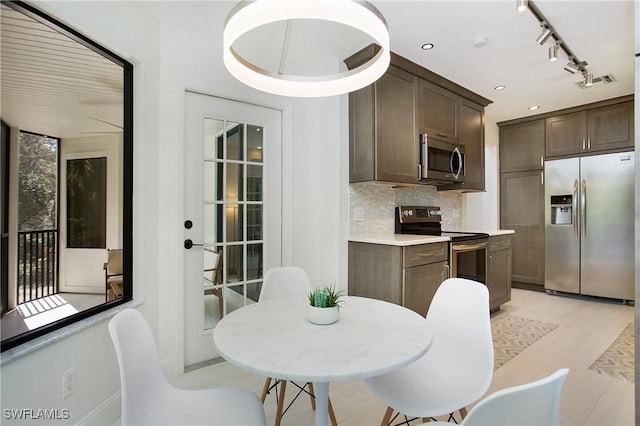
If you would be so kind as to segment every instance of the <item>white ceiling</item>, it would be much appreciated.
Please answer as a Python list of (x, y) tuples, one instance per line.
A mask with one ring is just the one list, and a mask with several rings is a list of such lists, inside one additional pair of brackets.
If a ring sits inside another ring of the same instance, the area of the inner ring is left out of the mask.
[[(497, 121), (506, 120), (634, 93), (634, 1), (563, 1), (541, 0), (534, 3), (580, 60), (588, 62), (587, 69), (596, 77), (611, 73), (617, 81), (609, 84), (598, 83), (586, 90), (573, 84), (582, 80), (580, 74), (572, 75), (563, 69), (567, 61), (562, 52), (559, 61), (548, 62), (548, 47), (553, 43), (550, 39), (543, 47), (534, 42), (541, 32), (538, 21), (529, 11), (515, 12), (516, 0), (495, 1), (373, 1), (387, 20), (391, 37), (391, 50), (493, 101), (486, 111)], [(488, 44), (480, 48), (473, 47), (474, 39), (485, 36)], [(426, 42), (435, 43), (435, 49), (425, 52), (419, 47)], [(540, 110), (532, 112), (527, 109), (532, 105), (540, 105)], [(499, 91), (493, 90), (496, 85), (505, 85), (506, 89)]]
[[(564, 71), (566, 56), (551, 64), (547, 59), (549, 41), (543, 48), (534, 41), (540, 32), (539, 23), (529, 11), (515, 12), (515, 0), (478, 1), (440, 1), (422, 0), (408, 1), (372, 0), (385, 17), (390, 31), (391, 50), (493, 101), (486, 111), (492, 121), (501, 121), (634, 93), (634, 1), (576, 1), (538, 0), (537, 6), (580, 60), (588, 62), (587, 69), (596, 76), (611, 75), (618, 81), (609, 84), (597, 83), (587, 90), (577, 86), (582, 76)], [(2, 5), (2, 110), (2, 118), (10, 124), (41, 133), (60, 136), (90, 132), (116, 132), (121, 124), (120, 106), (121, 72), (86, 49), (79, 49), (72, 43), (28, 25), (17, 33), (7, 24), (16, 22)], [(302, 74), (313, 68), (340, 61), (368, 43), (367, 39), (349, 29), (312, 22), (307, 27), (295, 24), (288, 60), (291, 69)], [(203, 39), (197, 24), (216, 25), (222, 43), (222, 22), (237, 1), (213, 1), (195, 2), (161, 1), (139, 3), (160, 19), (182, 27), (193, 33), (194, 42)], [(275, 27), (257, 31), (253, 39), (242, 40), (238, 48), (261, 64), (278, 64), (284, 29)], [(74, 50), (72, 67), (60, 67), (63, 58), (50, 44), (56, 43), (55, 49)], [(40, 32), (45, 36), (39, 39), (48, 46), (43, 50), (32, 45), (35, 35)], [(473, 47), (474, 40), (483, 35), (488, 43), (482, 48)], [(424, 51), (419, 47), (427, 41), (436, 44), (432, 51)], [(531, 105), (540, 105), (540, 110), (531, 112), (527, 108)], [(502, 92), (493, 90), (498, 85), (507, 86)], [(267, 54), (274, 54), (273, 59), (262, 59)], [(86, 53), (92, 59), (82, 58)]]

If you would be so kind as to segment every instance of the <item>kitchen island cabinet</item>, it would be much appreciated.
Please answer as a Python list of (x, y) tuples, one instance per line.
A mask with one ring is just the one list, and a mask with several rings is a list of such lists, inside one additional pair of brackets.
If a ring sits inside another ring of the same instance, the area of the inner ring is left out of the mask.
[(368, 297), (386, 301), (404, 306), (424, 316), (439, 285), (448, 278), (448, 243), (444, 242), (404, 246), (356, 242), (350, 241), (349, 246), (349, 274), (348, 295)]

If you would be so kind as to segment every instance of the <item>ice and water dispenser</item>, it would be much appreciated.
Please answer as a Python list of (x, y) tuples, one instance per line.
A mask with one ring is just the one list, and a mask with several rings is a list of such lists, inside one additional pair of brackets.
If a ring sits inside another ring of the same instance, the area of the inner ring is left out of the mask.
[(573, 205), (573, 195), (556, 195), (550, 197), (551, 211), (551, 225), (571, 225), (573, 222), (573, 217), (572, 213)]

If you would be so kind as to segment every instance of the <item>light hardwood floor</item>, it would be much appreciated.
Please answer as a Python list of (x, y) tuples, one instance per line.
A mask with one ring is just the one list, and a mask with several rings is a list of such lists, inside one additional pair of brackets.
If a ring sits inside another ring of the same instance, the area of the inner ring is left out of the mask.
[[(568, 367), (570, 372), (562, 392), (561, 425), (634, 425), (634, 384), (620, 379), (616, 379), (588, 370), (589, 366), (601, 355), (618, 336), (627, 324), (634, 321), (634, 307), (551, 295), (544, 293), (515, 289), (512, 293), (512, 301), (504, 305), (498, 315), (505, 313), (560, 325), (496, 371), (489, 393), (502, 388), (532, 381), (547, 375), (561, 367)], [(362, 380), (330, 384), (330, 396), (340, 425), (378, 425), (386, 407), (366, 387)], [(265, 378), (240, 370), (225, 361), (184, 374), (174, 379), (176, 385), (186, 388), (229, 387), (242, 387), (259, 394)], [(301, 398), (289, 410), (283, 418), (282, 425), (314, 425), (314, 415), (307, 398)], [(265, 404), (268, 424), (274, 424), (275, 396), (269, 395)], [(292, 396), (293, 387), (289, 385), (287, 395)]]

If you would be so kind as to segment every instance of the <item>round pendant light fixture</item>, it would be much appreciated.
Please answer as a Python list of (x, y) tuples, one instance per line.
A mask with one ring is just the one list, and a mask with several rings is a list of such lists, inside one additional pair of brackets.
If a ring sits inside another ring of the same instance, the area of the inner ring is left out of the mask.
[[(239, 2), (230, 13), (226, 20), (223, 36), (223, 61), (229, 72), (237, 79), (247, 85), (265, 92), (292, 97), (320, 97), (337, 95), (354, 91), (371, 84), (383, 75), (390, 63), (389, 34), (385, 19), (377, 9), (366, 1), (342, 0), (256, 0)], [(234, 42), (250, 31), (263, 25), (279, 21), (293, 21), (302, 19), (311, 19), (335, 22), (354, 28), (370, 36), (381, 48), (370, 60), (351, 70), (334, 74), (311, 76), (301, 76), (266, 70), (251, 63), (235, 51), (233, 47)]]

